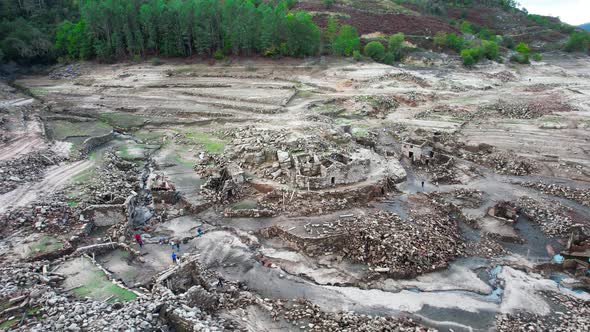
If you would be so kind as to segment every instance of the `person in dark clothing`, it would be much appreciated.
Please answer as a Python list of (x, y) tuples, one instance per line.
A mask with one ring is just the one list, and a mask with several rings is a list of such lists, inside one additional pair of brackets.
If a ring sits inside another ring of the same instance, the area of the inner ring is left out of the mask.
[(217, 287), (222, 288), (223, 286), (223, 284), (225, 280), (224, 281), (223, 277), (219, 276), (218, 279)]
[(175, 252), (174, 253), (173, 251), (171, 256), (174, 264), (178, 263), (177, 262), (177, 256)]
[(180, 242), (177, 242), (176, 244), (176, 248), (179, 252), (180, 250)]
[(201, 237), (203, 234), (203, 232), (201, 228), (198, 228), (197, 233), (199, 234), (196, 236)]
[(421, 183), (422, 189), (424, 189), (425, 182), (423, 180)]

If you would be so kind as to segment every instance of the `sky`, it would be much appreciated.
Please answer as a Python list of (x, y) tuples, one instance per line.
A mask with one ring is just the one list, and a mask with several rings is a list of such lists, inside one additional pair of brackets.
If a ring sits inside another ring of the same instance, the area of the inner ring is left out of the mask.
[(551, 16), (558, 16), (564, 22), (573, 25), (578, 25), (586, 23), (590, 23), (590, 0), (518, 0), (518, 2), (532, 14), (535, 14)]

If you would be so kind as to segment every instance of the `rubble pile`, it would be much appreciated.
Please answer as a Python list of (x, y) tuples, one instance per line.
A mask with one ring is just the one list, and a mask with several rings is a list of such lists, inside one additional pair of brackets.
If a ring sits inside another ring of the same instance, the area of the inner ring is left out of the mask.
[(466, 109), (448, 106), (444, 105), (445, 106), (440, 106), (435, 108), (426, 110), (419, 113), (414, 116), (417, 119), (429, 119), (438, 117), (443, 116), (447, 116), (464, 121), (470, 121), (477, 115)]
[(399, 73), (393, 73), (387, 74), (374, 78), (370, 79), (364, 82), (371, 84), (394, 80), (402, 82), (412, 83), (417, 85), (423, 88), (429, 87), (431, 86), (426, 79), (416, 76), (406, 72)]
[(294, 191), (279, 189), (269, 192), (259, 199), (259, 209), (282, 212), (289, 216), (304, 216), (321, 215), (354, 207), (358, 207), (365, 206), (374, 199), (394, 190), (395, 183), (392, 179), (386, 178), (376, 183), (343, 191), (323, 191), (318, 192)]
[(446, 267), (451, 260), (464, 254), (465, 246), (458, 235), (458, 227), (456, 223), (432, 214), (420, 214), (403, 222), (396, 214), (380, 211), (367, 216), (351, 217), (342, 222), (334, 223), (331, 228), (331, 233), (319, 238), (303, 238), (274, 229), (269, 230), (260, 234), (269, 237), (278, 236), (289, 242), (293, 243), (301, 250), (313, 257), (326, 255), (330, 253), (352, 261), (369, 265), (374, 271), (398, 278), (407, 278), (434, 271)]
[(368, 116), (384, 116), (391, 112), (396, 110), (400, 104), (395, 97), (391, 96), (379, 95), (372, 95), (370, 96), (356, 96), (354, 99), (354, 108), (359, 115)]
[(427, 165), (419, 164), (415, 164), (416, 168), (424, 170), (428, 173), (430, 178), (430, 182), (436, 184), (457, 184), (461, 183), (458, 178), (454, 166), (456, 162), (454, 158), (447, 159), (446, 161), (442, 158), (443, 154), (437, 154), (433, 161)]
[(559, 97), (554, 98), (545, 98), (542, 100), (529, 101), (516, 103), (508, 103), (503, 101), (493, 104), (480, 106), (477, 111), (477, 116), (489, 117), (495, 114), (505, 118), (516, 119), (535, 119), (540, 117), (558, 112), (570, 112), (575, 110), (573, 107), (561, 101)]
[(372, 316), (350, 312), (328, 312), (322, 311), (319, 307), (304, 299), (300, 299), (292, 302), (271, 301), (263, 303), (268, 306), (272, 306), (272, 310), (271, 314), (274, 320), (278, 320), (283, 319), (297, 328), (308, 331), (320, 331), (325, 332), (338, 331), (349, 332), (364, 331), (368, 332), (387, 331), (396, 331), (400, 332), (407, 331), (435, 331), (422, 327), (411, 319), (403, 317), (386, 317)]
[(527, 331), (537, 332), (554, 331), (558, 332), (581, 331), (590, 331), (590, 302), (581, 300), (556, 293), (545, 293), (546, 296), (550, 298), (552, 302), (563, 307), (563, 309), (551, 314), (544, 316), (521, 312), (514, 314), (503, 314), (496, 317), (496, 327), (498, 332)]
[(490, 259), (493, 258), (507, 255), (508, 251), (499, 243), (488, 234), (483, 234), (479, 242), (472, 241), (468, 241), (466, 247), (466, 252), (469, 256), (474, 257), (481, 257)]
[(539, 224), (542, 231), (549, 236), (557, 237), (566, 235), (570, 233), (571, 227), (575, 224), (571, 217), (573, 210), (555, 201), (547, 202), (540, 202), (526, 196), (519, 198), (516, 204), (520, 212), (525, 214), (532, 222)]
[(62, 79), (71, 79), (79, 77), (81, 73), (80, 74), (81, 69), (79, 64), (70, 64), (72, 65), (67, 65), (59, 68), (52, 71), (49, 75), (50, 78), (55, 80)]
[[(7, 129), (6, 131), (5, 126), (8, 121), (5, 117), (0, 116), (0, 142), (5, 143), (7, 142), (11, 139), (9, 135), (7, 133)], [(2, 112), (2, 110), (0, 107), (0, 112)]]
[(103, 165), (96, 170), (96, 175), (89, 181), (85, 183), (81, 189), (83, 193), (78, 201), (88, 204), (122, 204), (134, 192), (139, 192), (140, 181), (139, 176), (140, 172), (136, 164), (131, 162), (126, 161), (117, 156), (112, 150), (105, 152)]
[(52, 233), (71, 233), (74, 228), (84, 224), (80, 219), (81, 210), (77, 207), (68, 206), (67, 203), (54, 202), (56, 203), (42, 203), (29, 207), (25, 207), (14, 209), (6, 213), (0, 214), (0, 225), (7, 226), (14, 229), (26, 226), (30, 226), (40, 231)]
[(573, 188), (566, 186), (555, 184), (547, 184), (540, 182), (523, 182), (518, 184), (525, 187), (532, 188), (536, 189), (546, 194), (549, 194), (554, 196), (566, 198), (577, 202), (582, 205), (590, 207), (590, 189), (588, 188), (584, 189), (580, 188)]
[[(88, 297), (83, 299), (66, 296), (58, 287), (63, 278), (60, 274), (52, 273), (46, 263), (37, 262), (8, 265), (0, 268), (0, 300), (5, 300), (12, 305), (0, 313), (5, 320), (17, 324), (23, 318), (21, 329), (31, 331), (105, 331), (141, 330), (143, 331), (166, 330), (171, 327), (181, 330), (185, 328), (196, 331), (236, 331), (237, 325), (230, 320), (214, 316), (215, 312), (211, 312), (204, 308), (203, 298), (198, 290), (199, 286), (193, 286), (188, 291), (176, 294), (169, 289), (159, 284), (155, 285), (152, 292), (142, 294), (135, 300), (127, 302), (118, 302), (114, 303), (93, 299)], [(253, 303), (254, 299), (250, 292), (239, 290), (236, 285), (228, 282), (223, 291), (218, 291), (213, 287), (206, 293), (214, 298), (216, 309), (241, 307)], [(23, 312), (36, 312), (25, 316)]]
[(448, 199), (458, 202), (458, 204), (465, 208), (471, 208), (475, 209), (481, 206), (483, 202), (483, 192), (475, 189), (470, 189), (462, 188), (446, 193), (442, 194)]
[(510, 152), (492, 151), (494, 152), (485, 151), (481, 151), (476, 153), (463, 153), (462, 157), (470, 161), (484, 166), (494, 170), (496, 173), (504, 175), (512, 175), (521, 176), (534, 174), (538, 172), (540, 168), (538, 164), (534, 161)]
[(497, 79), (504, 83), (509, 82), (515, 81), (518, 79), (517, 78), (513, 73), (509, 71), (504, 70), (496, 73), (491, 73), (485, 74), (485, 76), (491, 79)]
[(0, 162), (0, 195), (11, 191), (21, 184), (27, 182), (39, 181), (43, 176), (45, 169), (50, 166), (56, 165), (65, 159), (50, 150), (45, 150), (31, 153), (19, 158)]

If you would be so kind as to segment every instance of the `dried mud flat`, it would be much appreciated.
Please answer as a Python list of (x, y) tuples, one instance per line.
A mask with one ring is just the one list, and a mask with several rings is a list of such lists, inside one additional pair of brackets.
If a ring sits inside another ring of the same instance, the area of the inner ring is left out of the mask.
[[(439, 330), (444, 331), (587, 330), (590, 326), (590, 281), (588, 271), (590, 196), (590, 59), (547, 53), (544, 61), (528, 67), (487, 63), (469, 71), (450, 60), (438, 67), (388, 66), (329, 58), (324, 61), (243, 59), (219, 64), (166, 61), (165, 65), (135, 64), (104, 65), (87, 63), (57, 69), (52, 75), (21, 77), (15, 83), (1, 85), (0, 99), (0, 330), (63, 330), (294, 331), (394, 331)], [(134, 234), (140, 234), (144, 245), (139, 247)], [(179, 262), (173, 265), (171, 253), (178, 255)]]

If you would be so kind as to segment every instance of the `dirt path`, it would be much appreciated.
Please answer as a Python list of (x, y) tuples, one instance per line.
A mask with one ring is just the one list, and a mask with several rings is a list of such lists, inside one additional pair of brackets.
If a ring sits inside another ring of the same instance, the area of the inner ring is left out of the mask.
[(3, 161), (17, 158), (17, 157), (39, 149), (45, 145), (44, 140), (40, 137), (27, 135), (27, 136), (20, 137), (5, 146), (0, 147), (0, 161)]
[(10, 207), (22, 207), (33, 202), (42, 195), (52, 193), (61, 188), (71, 180), (76, 175), (89, 168), (93, 165), (93, 161), (85, 160), (69, 164), (56, 166), (49, 169), (43, 181), (36, 183), (25, 184), (12, 191), (0, 196), (0, 213), (4, 212)]

